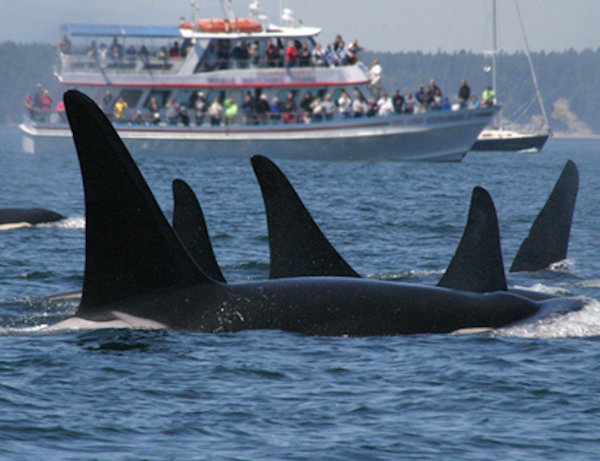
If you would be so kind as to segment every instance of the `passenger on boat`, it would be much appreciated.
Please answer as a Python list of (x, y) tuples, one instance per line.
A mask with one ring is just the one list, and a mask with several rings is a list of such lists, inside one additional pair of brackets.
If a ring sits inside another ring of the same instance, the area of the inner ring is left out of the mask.
[(283, 120), (285, 124), (294, 123), (296, 115), (297, 107), (294, 98), (294, 92), (289, 92), (286, 99), (283, 103)]
[(300, 107), (302, 110), (310, 115), (312, 111), (311, 105), (313, 101), (313, 97), (309, 90), (304, 95), (300, 103)]
[(330, 67), (333, 67), (337, 65), (337, 56), (333, 49), (331, 44), (328, 44), (324, 53), (324, 60), (326, 65)]
[(25, 98), (25, 106), (27, 110), (27, 112), (30, 118), (35, 120), (35, 111), (33, 97), (31, 92), (27, 92)]
[(253, 43), (249, 45), (248, 50), (248, 58), (250, 65), (251, 68), (255, 68), (259, 67), (260, 59), (259, 46), (258, 41), (254, 41)]
[(133, 64), (136, 60), (137, 56), (137, 52), (134, 45), (130, 44), (125, 53), (126, 55), (126, 59), (129, 64)]
[(398, 114), (402, 113), (404, 111), (405, 99), (400, 90), (396, 89), (392, 98), (392, 102), (394, 107), (394, 112)]
[(424, 85), (420, 83), (418, 90), (415, 94), (415, 98), (419, 105), (414, 107), (415, 110), (418, 111), (418, 106), (424, 106), (425, 104), (425, 92)]
[(167, 122), (172, 125), (178, 123), (180, 116), (180, 108), (178, 103), (174, 97), (171, 97), (165, 105)]
[(149, 58), (149, 52), (146, 46), (145, 45), (141, 45), (139, 53), (139, 57), (141, 61), (145, 63), (148, 62)]
[(311, 55), (312, 65), (317, 67), (325, 65), (324, 54), (320, 43), (316, 43), (316, 44), (312, 51)]
[(333, 44), (333, 48), (334, 52), (338, 53), (338, 50), (346, 48), (345, 47), (345, 43), (340, 34), (337, 34)]
[(352, 109), (353, 117), (355, 118), (359, 118), (366, 114), (368, 107), (361, 94), (357, 94), (357, 95), (356, 99), (352, 102)]
[(363, 49), (358, 43), (357, 39), (353, 39), (353, 41), (348, 45), (347, 50), (347, 56), (348, 64), (355, 64), (358, 60), (357, 56), (358, 52), (362, 50)]
[(156, 97), (152, 97), (150, 100), (149, 107), (148, 107), (151, 114), (151, 123), (157, 125), (161, 122), (160, 110), (160, 106), (159, 105)]
[(430, 81), (429, 87), (431, 88), (431, 92), (434, 96), (436, 92), (436, 91), (440, 90), (439, 91), (440, 96), (442, 96), (442, 92), (440, 88), (437, 85), (435, 81), (436, 80), (432, 78)]
[(353, 105), (351, 98), (347, 94), (346, 90), (342, 90), (341, 94), (337, 102), (339, 111), (343, 119), (350, 118), (351, 114), (351, 110)]
[(221, 120), (223, 112), (223, 107), (220, 103), (218, 97), (214, 97), (213, 101), (208, 109), (207, 113), (210, 117), (211, 122), (211, 126), (217, 126), (221, 124)]
[(481, 101), (481, 105), (485, 107), (494, 105), (495, 103), (495, 93), (491, 88), (490, 86), (487, 86), (482, 95)]
[(64, 35), (62, 39), (59, 41), (58, 46), (61, 52), (65, 54), (69, 54), (71, 51), (72, 45), (67, 35)]
[(166, 46), (162, 46), (157, 53), (156, 56), (157, 59), (163, 62), (163, 67), (167, 68), (168, 59), (169, 57)]
[(265, 58), (267, 67), (281, 67), (281, 57), (278, 46), (272, 41), (268, 41), (265, 52)]
[(231, 55), (232, 62), (233, 64), (233, 68), (248, 68), (249, 55), (248, 50), (246, 43), (243, 41), (237, 44), (233, 49)]
[(178, 59), (180, 56), (180, 49), (178, 41), (174, 41), (170, 49), (169, 50), (169, 56), (174, 59)]
[(478, 100), (476, 95), (472, 95), (470, 100), (468, 104), (468, 109), (475, 109), (480, 107), (480, 104)]
[(117, 38), (115, 37), (114, 36), (110, 49), (110, 54), (111, 58), (115, 61), (120, 61), (123, 57), (123, 46), (119, 43)]
[(203, 92), (198, 92), (196, 99), (194, 102), (195, 116), (195, 121), (196, 125), (203, 125), (205, 115), (208, 109), (208, 103), (206, 100)]
[(285, 63), (286, 68), (296, 67), (298, 63), (298, 49), (297, 49), (294, 41), (290, 41), (286, 50)]
[(321, 98), (318, 96), (314, 98), (310, 104), (310, 117), (312, 121), (317, 122), (321, 122), (323, 119), (323, 104)]
[(101, 99), (100, 106), (102, 110), (109, 119), (112, 119), (112, 114), (114, 103), (114, 98), (112, 90), (108, 89), (105, 93)]
[(382, 68), (377, 59), (375, 59), (371, 67), (368, 71), (371, 83), (378, 96), (381, 90), (382, 80)]
[(145, 125), (146, 122), (144, 118), (143, 117), (142, 113), (139, 109), (131, 121), (132, 124), (137, 125)]
[(127, 118), (128, 103), (120, 96), (117, 100), (114, 105), (114, 118), (117, 123), (121, 123), (126, 122)]
[(404, 103), (404, 110), (403, 108), (404, 113), (413, 113), (415, 109), (415, 107), (418, 103), (419, 102), (415, 99), (411, 90), (407, 90), (407, 91)]
[(329, 93), (325, 95), (325, 98), (322, 103), (323, 111), (325, 119), (326, 120), (328, 121), (333, 119), (336, 108), (335, 103), (333, 102), (331, 94), (330, 95)]
[(86, 56), (87, 58), (95, 61), (96, 60), (98, 56), (98, 52), (95, 39), (94, 41), (93, 39), (89, 44), (86, 52)]
[(369, 103), (366, 113), (367, 117), (372, 117), (378, 114), (379, 110), (379, 106), (376, 97), (372, 97)]
[(384, 92), (381, 97), (377, 102), (378, 110), (376, 115), (383, 116), (388, 116), (394, 113), (395, 111), (393, 102), (386, 92)]
[(266, 124), (271, 110), (268, 101), (266, 94), (262, 93), (256, 103), (256, 110), (257, 120), (259, 124)]
[(433, 110), (441, 110), (443, 106), (443, 98), (441, 94), (441, 91), (438, 87), (434, 90), (432, 102), (430, 108)]
[(180, 105), (179, 108), (179, 118), (181, 122), (184, 126), (189, 126), (190, 124), (190, 118), (187, 109), (184, 105)]
[(270, 118), (272, 123), (278, 123), (281, 121), (283, 113), (283, 105), (281, 101), (276, 97), (273, 97), (272, 102), (270, 106)]
[(298, 65), (301, 67), (309, 67), (311, 64), (311, 53), (306, 43), (303, 43), (300, 50), (298, 54)]
[(108, 50), (105, 44), (101, 43), (99, 47), (99, 64), (102, 69), (106, 68), (108, 63)]
[(225, 125), (234, 125), (234, 120), (238, 112), (238, 107), (233, 98), (229, 97), (231, 98), (226, 99), (224, 103), (225, 121)]
[(63, 123), (67, 121), (65, 105), (62, 99), (57, 103), (55, 110), (57, 114), (59, 117), (60, 122), (64, 122)]
[(462, 108), (466, 107), (470, 98), (470, 88), (468, 84), (467, 83), (466, 79), (462, 79), (460, 89), (459, 87), (458, 96), (458, 100), (461, 108)]
[(254, 99), (250, 91), (247, 91), (241, 106), (243, 124), (248, 125), (252, 124), (256, 124), (255, 103)]

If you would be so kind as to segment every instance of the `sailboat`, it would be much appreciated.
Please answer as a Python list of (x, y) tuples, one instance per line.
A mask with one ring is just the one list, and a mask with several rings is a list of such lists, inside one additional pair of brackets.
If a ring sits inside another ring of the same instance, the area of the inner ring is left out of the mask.
[[(552, 134), (537, 82), (534, 67), (531, 58), (528, 44), (517, 1), (515, 0), (515, 4), (519, 19), (524, 40), (526, 53), (537, 98), (544, 121), (544, 125), (540, 131), (533, 133), (527, 133), (513, 130), (502, 127), (500, 123), (500, 118), (497, 114), (491, 125), (483, 130), (470, 150), (477, 151), (537, 151), (541, 150), (547, 140)], [(496, 92), (496, 56), (497, 52), (496, 11), (496, 0), (491, 0), (492, 20), (492, 64), (491, 68), (492, 74), (492, 87)]]

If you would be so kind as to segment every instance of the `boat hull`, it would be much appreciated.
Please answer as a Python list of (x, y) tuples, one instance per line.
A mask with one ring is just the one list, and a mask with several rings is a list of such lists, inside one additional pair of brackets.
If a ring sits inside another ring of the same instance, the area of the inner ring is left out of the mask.
[[(494, 115), (495, 108), (473, 111), (437, 111), (421, 114), (366, 118), (306, 124), (249, 126), (236, 125), (231, 127), (138, 126), (126, 124), (116, 126), (118, 133), (133, 154), (156, 153), (163, 155), (189, 154), (203, 158), (226, 157), (249, 157), (258, 153), (277, 159), (303, 159), (333, 161), (461, 161), (481, 131)], [(74, 147), (68, 126), (64, 124), (36, 123), (27, 120), (19, 126), (23, 133), (23, 150), (27, 153), (73, 151)]]
[(544, 134), (540, 135), (523, 135), (518, 137), (508, 138), (500, 138), (478, 139), (472, 146), (471, 150), (476, 151), (540, 151), (549, 137), (549, 134)]

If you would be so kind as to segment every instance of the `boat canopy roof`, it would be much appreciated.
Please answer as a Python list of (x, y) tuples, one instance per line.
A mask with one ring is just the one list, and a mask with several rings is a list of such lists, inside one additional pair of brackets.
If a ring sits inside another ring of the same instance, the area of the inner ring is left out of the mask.
[(321, 28), (304, 26), (288, 27), (282, 27), (271, 25), (261, 32), (242, 32), (238, 31), (224, 32), (207, 32), (176, 26), (159, 26), (125, 25), (77, 24), (70, 23), (61, 25), (61, 33), (76, 36), (117, 37), (162, 38), (175, 38), (232, 39), (253, 37), (258, 38), (294, 38), (314, 36), (321, 32)]
[(132, 25), (112, 25), (90, 24), (65, 24), (61, 26), (61, 33), (73, 36), (121, 37), (136, 37), (159, 38), (165, 38), (182, 37), (179, 26), (154, 26)]

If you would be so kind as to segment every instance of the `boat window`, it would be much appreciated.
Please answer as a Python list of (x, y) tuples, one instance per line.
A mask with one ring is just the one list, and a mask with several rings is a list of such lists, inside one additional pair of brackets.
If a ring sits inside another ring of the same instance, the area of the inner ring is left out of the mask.
[(181, 105), (185, 106), (189, 108), (193, 107), (195, 101), (197, 97), (197, 93), (196, 90), (183, 90), (185, 91), (180, 91), (176, 98), (177, 102)]
[(142, 95), (143, 91), (140, 89), (125, 89), (120, 92), (119, 96), (123, 98), (127, 103), (131, 107), (136, 107)]
[(209, 104), (213, 102), (215, 98), (219, 98), (217, 99), (222, 103), (225, 99), (226, 96), (225, 91), (221, 90), (209, 90), (207, 93), (207, 98), (206, 98)]
[(150, 102), (152, 98), (156, 98), (158, 103), (160, 107), (164, 107), (166, 103), (169, 98), (170, 92), (169, 90), (151, 90), (143, 106), (150, 109)]
[(341, 96), (342, 92), (345, 89), (341, 88), (336, 88), (332, 93), (332, 99), (337, 105), (337, 102)]

